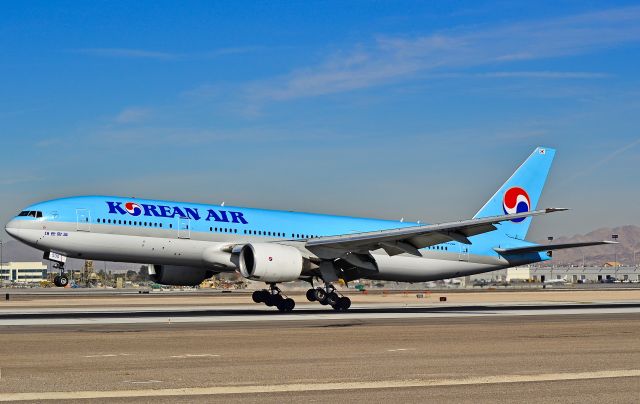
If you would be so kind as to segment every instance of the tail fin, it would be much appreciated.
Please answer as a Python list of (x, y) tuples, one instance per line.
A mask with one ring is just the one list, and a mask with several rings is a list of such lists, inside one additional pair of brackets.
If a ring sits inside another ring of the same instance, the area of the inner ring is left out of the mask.
[[(535, 210), (539, 200), (555, 154), (555, 150), (550, 148), (538, 147), (480, 210), (473, 218), (479, 218), (505, 214), (525, 212)], [(513, 238), (524, 239), (528, 231), (532, 218), (529, 217), (502, 223), (497, 231)]]

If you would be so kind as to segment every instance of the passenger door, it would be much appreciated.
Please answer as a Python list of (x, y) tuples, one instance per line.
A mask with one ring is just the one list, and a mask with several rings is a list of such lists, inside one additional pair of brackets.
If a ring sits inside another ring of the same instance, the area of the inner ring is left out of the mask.
[(459, 261), (463, 261), (468, 262), (469, 260), (469, 248), (468, 246), (464, 244), (460, 244), (460, 246)]
[(184, 217), (180, 217), (178, 220), (178, 238), (185, 239), (189, 239), (190, 237), (190, 218)]
[(77, 223), (77, 231), (81, 231), (90, 232), (91, 221), (89, 209), (82, 208), (80, 209), (76, 209)]

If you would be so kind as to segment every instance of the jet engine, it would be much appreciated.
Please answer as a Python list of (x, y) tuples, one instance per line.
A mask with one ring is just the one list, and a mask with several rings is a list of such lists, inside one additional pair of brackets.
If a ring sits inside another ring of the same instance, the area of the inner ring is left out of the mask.
[(154, 265), (148, 269), (150, 277), (154, 282), (165, 285), (184, 286), (194, 286), (198, 285), (204, 280), (209, 278), (215, 274), (215, 272), (205, 268), (168, 265)]
[(269, 283), (274, 282), (280, 282), (293, 281), (298, 279), (302, 272), (304, 263), (302, 255), (300, 251), (294, 247), (276, 244), (266, 243), (256, 243), (254, 244), (248, 244), (243, 246), (239, 255), (239, 265), (240, 273), (246, 278)]

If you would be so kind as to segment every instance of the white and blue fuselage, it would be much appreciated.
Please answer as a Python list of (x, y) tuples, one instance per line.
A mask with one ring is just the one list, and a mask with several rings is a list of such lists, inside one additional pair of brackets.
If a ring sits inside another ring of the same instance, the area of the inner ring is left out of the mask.
[[(295, 247), (303, 251), (303, 256), (312, 263), (319, 258), (304, 246), (309, 239), (419, 226), (417, 223), (271, 210), (104, 196), (83, 196), (52, 200), (34, 204), (26, 208), (5, 227), (10, 235), (35, 248), (73, 258), (178, 266), (187, 268), (202, 268), (214, 272), (235, 271), (237, 266), (232, 259), (232, 246), (253, 243), (277, 243)], [(523, 263), (547, 259), (545, 254), (535, 254), (532, 261), (530, 254), (524, 261), (507, 260), (495, 251), (495, 247), (511, 247), (531, 244), (518, 239), (504, 239), (502, 245), (495, 243), (495, 238), (480, 235), (471, 239), (472, 245), (450, 241), (420, 249), (420, 256), (405, 254), (390, 256), (382, 251), (372, 251), (378, 271), (365, 271), (366, 278), (415, 282), (449, 278), (493, 270)]]

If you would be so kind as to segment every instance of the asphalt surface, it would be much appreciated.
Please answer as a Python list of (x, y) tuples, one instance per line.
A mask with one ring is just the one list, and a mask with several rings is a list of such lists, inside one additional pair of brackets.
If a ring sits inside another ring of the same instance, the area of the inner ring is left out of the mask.
[(551, 314), (552, 310), (538, 314), (458, 317), (405, 317), (397, 313), (385, 318), (366, 318), (358, 315), (342, 318), (309, 318), (299, 321), (241, 321), (109, 324), (0, 326), (0, 400), (14, 399), (32, 401), (77, 399), (81, 403), (93, 398), (98, 402), (234, 402), (333, 401), (468, 402), (525, 402), (636, 403), (640, 397), (640, 312), (589, 314)]

